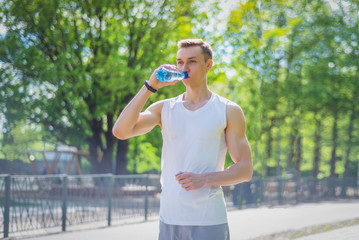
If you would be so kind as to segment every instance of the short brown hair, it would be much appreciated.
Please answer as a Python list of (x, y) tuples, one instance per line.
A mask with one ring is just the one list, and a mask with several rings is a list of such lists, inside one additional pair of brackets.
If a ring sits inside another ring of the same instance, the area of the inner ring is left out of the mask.
[(206, 61), (213, 58), (213, 51), (210, 45), (206, 42), (201, 39), (183, 39), (185, 40), (180, 40), (177, 45), (178, 47), (179, 48), (177, 49), (190, 47), (197, 46), (201, 47), (205, 60)]

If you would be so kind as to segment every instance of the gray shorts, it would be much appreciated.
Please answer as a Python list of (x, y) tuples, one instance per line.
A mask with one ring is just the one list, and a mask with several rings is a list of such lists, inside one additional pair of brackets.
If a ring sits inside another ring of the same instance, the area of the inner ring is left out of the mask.
[(172, 225), (166, 224), (161, 221), (160, 222), (159, 240), (230, 240), (229, 228), (227, 223), (218, 225), (202, 226), (190, 226)]

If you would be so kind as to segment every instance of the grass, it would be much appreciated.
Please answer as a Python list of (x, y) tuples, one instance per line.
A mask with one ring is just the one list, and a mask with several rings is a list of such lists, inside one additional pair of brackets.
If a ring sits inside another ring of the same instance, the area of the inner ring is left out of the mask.
[(272, 234), (258, 237), (256, 238), (251, 239), (253, 240), (264, 240), (285, 239), (295, 239), (306, 236), (329, 231), (345, 227), (357, 225), (359, 224), (359, 218), (354, 219), (342, 221), (331, 223), (312, 226), (303, 228), (299, 230), (293, 230), (282, 232)]

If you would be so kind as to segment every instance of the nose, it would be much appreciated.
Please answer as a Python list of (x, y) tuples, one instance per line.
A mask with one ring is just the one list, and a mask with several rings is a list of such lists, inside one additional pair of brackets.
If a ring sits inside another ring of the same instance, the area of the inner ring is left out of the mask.
[(187, 72), (187, 74), (189, 70), (189, 66), (186, 62), (185, 64), (184, 62), (182, 71)]

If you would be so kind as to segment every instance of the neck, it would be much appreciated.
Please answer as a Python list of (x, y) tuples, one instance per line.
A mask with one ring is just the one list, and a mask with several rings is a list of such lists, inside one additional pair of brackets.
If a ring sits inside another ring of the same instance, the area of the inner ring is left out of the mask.
[(184, 95), (184, 99), (182, 100), (193, 102), (200, 102), (204, 100), (209, 99), (211, 95), (212, 94), (207, 85), (208, 84), (202, 85), (204, 86), (193, 88), (187, 87)]

